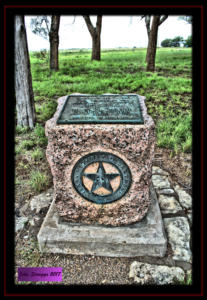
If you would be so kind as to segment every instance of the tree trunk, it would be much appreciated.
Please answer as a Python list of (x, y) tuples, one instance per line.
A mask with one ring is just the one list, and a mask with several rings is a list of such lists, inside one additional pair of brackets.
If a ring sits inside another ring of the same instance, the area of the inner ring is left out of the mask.
[(145, 23), (147, 31), (148, 41), (147, 51), (145, 61), (147, 62), (148, 61), (149, 49), (149, 43), (150, 29), (151, 16), (147, 16), (149, 15), (145, 16)]
[(30, 63), (29, 56), (26, 32), (24, 20), (24, 16), (16, 16), (15, 19), (15, 86), (17, 118), (17, 125), (23, 127), (28, 127), (33, 128), (35, 125), (35, 121), (36, 117), (35, 115), (34, 96), (32, 86), (32, 79), (30, 67)]
[(89, 16), (83, 16), (87, 26), (92, 38), (92, 55), (91, 59), (100, 61), (101, 59), (101, 43), (100, 39), (102, 22), (102, 16), (97, 16), (96, 28), (92, 24)]
[(149, 38), (148, 36), (148, 40), (147, 51), (145, 61), (148, 62), (149, 56)]
[(160, 16), (153, 16), (152, 25), (150, 32), (149, 39), (148, 47), (147, 58), (147, 71), (152, 71), (152, 73), (155, 69), (155, 58), (156, 54), (157, 42), (158, 29), (160, 20)]
[(92, 58), (90, 59), (100, 61), (101, 58), (100, 53), (100, 35), (99, 37), (96, 35), (92, 37)]
[(50, 70), (55, 70), (56, 72), (59, 68), (58, 57), (59, 37), (59, 34), (58, 34), (60, 22), (60, 16), (56, 15), (52, 15), (51, 27), (50, 30), (49, 34), (50, 48)]

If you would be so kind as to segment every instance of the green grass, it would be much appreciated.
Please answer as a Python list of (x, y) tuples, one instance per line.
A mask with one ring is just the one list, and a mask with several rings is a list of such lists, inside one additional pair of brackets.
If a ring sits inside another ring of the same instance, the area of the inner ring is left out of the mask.
[(46, 122), (47, 120), (51, 118), (56, 110), (57, 104), (55, 101), (51, 101), (45, 101), (38, 106), (37, 104), (36, 107), (37, 121), (41, 122), (42, 123)]
[(27, 127), (16, 126), (16, 134), (20, 134), (27, 133), (29, 130), (30, 132), (30, 128), (28, 127)]
[[(155, 72), (146, 72), (146, 65), (145, 61), (146, 49), (137, 49), (106, 50), (102, 50), (101, 61), (91, 61), (91, 52), (86, 50), (75, 51), (71, 50), (60, 51), (59, 56), (59, 71), (53, 72), (49, 71), (48, 58), (48, 52), (43, 55), (32, 52), (30, 54), (33, 85), (38, 126), (44, 127), (46, 121), (51, 118), (55, 111), (57, 106), (56, 99), (64, 95), (76, 92), (83, 93), (99, 94), (106, 93), (116, 93), (120, 94), (129, 93), (136, 93), (146, 96), (146, 103), (149, 113), (154, 119), (156, 126), (157, 142), (159, 147), (169, 148), (176, 152), (190, 152), (192, 147), (191, 120), (191, 104), (192, 86), (191, 71), (192, 63), (191, 54), (191, 49), (184, 49), (158, 48), (156, 56), (156, 68)], [(36, 137), (40, 141), (35, 143), (39, 146), (46, 146), (47, 140), (44, 135), (38, 136), (39, 132)], [(39, 130), (43, 133), (43, 129), (35, 128), (34, 134)], [(21, 129), (18, 129), (18, 133), (22, 134)], [(27, 145), (23, 146), (27, 148), (31, 146)]]
[(37, 151), (42, 150), (40, 149), (38, 150), (37, 147), (46, 147), (47, 143), (47, 139), (45, 135), (45, 130), (44, 126), (38, 123), (37, 123), (34, 129), (32, 130), (20, 130), (18, 129), (20, 139), (19, 137), (18, 140), (16, 135), (15, 140), (15, 144), (16, 142), (15, 151), (16, 155), (23, 154), (25, 154), (27, 150), (32, 150)]
[(192, 275), (191, 274), (187, 274), (186, 284), (188, 285), (192, 285)]
[(33, 160), (38, 161), (44, 158), (44, 153), (41, 148), (36, 148), (31, 154), (32, 159), (35, 159)]
[(180, 114), (180, 115), (169, 118), (167, 118), (158, 122), (157, 131), (157, 143), (159, 147), (163, 147), (168, 148), (175, 150), (176, 154), (180, 149), (184, 152), (191, 152), (192, 144), (192, 137), (191, 132), (192, 122), (191, 113), (187, 113), (189, 114)]
[[(19, 251), (19, 255), (24, 262), (25, 263), (24, 267), (41, 267), (42, 265), (41, 260), (42, 254), (39, 252), (37, 240), (33, 238), (30, 238), (27, 243), (27, 247), (25, 249), (25, 246), (21, 246), (21, 248), (17, 251)], [(23, 284), (23, 282), (18, 282), (18, 284)], [(29, 282), (24, 282), (27, 283)]]
[(28, 150), (33, 149), (36, 144), (35, 141), (29, 138), (30, 139), (23, 140), (20, 142), (18, 144), (15, 148), (15, 152), (18, 156), (18, 154), (23, 154)]
[(45, 135), (45, 130), (44, 126), (38, 123), (37, 123), (32, 134), (32, 139), (33, 139), (36, 141), (36, 145), (39, 146), (46, 146), (47, 144), (47, 139)]
[(174, 284), (179, 285), (192, 285), (192, 273), (188, 273), (188, 272), (187, 270), (185, 278), (183, 280), (179, 280), (175, 279), (174, 282)]
[(47, 175), (48, 174), (43, 173), (39, 171), (32, 171), (30, 178), (30, 184), (32, 188), (33, 188), (35, 192), (40, 192), (46, 189), (48, 185), (49, 181), (49, 179)]

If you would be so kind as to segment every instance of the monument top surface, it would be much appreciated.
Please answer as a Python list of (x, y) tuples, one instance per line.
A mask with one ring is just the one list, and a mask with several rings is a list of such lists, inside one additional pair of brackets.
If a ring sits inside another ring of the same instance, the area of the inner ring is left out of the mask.
[(143, 117), (140, 104), (138, 95), (69, 95), (66, 100), (57, 120), (57, 124), (79, 124), (83, 123), (87, 124), (92, 123), (105, 123), (113, 124), (120, 123), (131, 124), (129, 123), (138, 124), (144, 124)]

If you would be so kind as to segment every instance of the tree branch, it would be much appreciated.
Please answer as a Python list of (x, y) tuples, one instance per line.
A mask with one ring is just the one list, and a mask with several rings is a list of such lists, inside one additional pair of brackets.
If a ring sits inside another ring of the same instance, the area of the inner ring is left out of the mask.
[(48, 24), (47, 15), (44, 19), (47, 29), (48, 35), (49, 35), (50, 30), (48, 26)]
[(159, 26), (160, 25), (169, 17), (166, 15), (165, 15), (163, 16), (162, 16), (159, 22)]
[(74, 16), (73, 22), (70, 24), (74, 24), (75, 22), (76, 16)]
[(85, 21), (89, 31), (92, 37), (93, 36), (96, 34), (96, 31), (92, 24), (89, 16), (85, 16), (85, 14), (83, 17)]
[(150, 26), (151, 16), (147, 15), (146, 17), (145, 15), (145, 22), (147, 30), (148, 38), (150, 34)]

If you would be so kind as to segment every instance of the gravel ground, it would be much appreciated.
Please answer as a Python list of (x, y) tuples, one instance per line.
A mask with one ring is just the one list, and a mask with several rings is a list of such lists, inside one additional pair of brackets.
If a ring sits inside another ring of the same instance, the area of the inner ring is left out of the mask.
[[(30, 242), (30, 238), (28, 241), (22, 245), (21, 250), (19, 249), (19, 254), (17, 259), (16, 257), (16, 269), (19, 267), (62, 267), (62, 278), (63, 278), (62, 282), (47, 282), (47, 284), (82, 285), (93, 284), (98, 285), (103, 284), (107, 285), (111, 284), (113, 285), (117, 285), (134, 284), (133, 280), (128, 277), (130, 265), (135, 259), (133, 258), (119, 258), (103, 257), (99, 257), (88, 255), (76, 255), (54, 254), (42, 254), (38, 253), (38, 249), (33, 246), (34, 244)], [(33, 282), (29, 284), (42, 284), (39, 282)], [(21, 251), (23, 255), (21, 259)], [(17, 271), (16, 273), (16, 278), (17, 279)], [(16, 284), (19, 282), (16, 280)], [(22, 252), (26, 252), (25, 254)]]
[(69, 284), (73, 285), (74, 284), (116, 284), (114, 285), (123, 284), (129, 284), (134, 282), (128, 278), (130, 264), (135, 259), (120, 258), (98, 257), (90, 256), (68, 255), (58, 255), (54, 257), (47, 255), (43, 259), (48, 266), (55, 265), (63, 268), (63, 283), (68, 285)]

